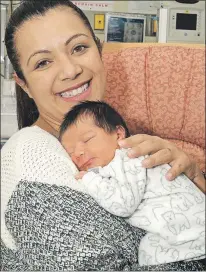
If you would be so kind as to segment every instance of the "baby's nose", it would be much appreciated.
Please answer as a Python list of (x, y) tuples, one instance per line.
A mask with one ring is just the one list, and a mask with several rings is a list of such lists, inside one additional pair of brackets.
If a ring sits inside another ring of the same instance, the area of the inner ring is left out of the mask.
[(71, 157), (72, 160), (78, 168), (79, 170), (80, 168), (81, 164), (82, 166), (83, 160), (83, 156), (81, 155), (76, 155), (73, 153)]
[(75, 151), (75, 156), (78, 158), (82, 157), (84, 154), (84, 150), (80, 149)]

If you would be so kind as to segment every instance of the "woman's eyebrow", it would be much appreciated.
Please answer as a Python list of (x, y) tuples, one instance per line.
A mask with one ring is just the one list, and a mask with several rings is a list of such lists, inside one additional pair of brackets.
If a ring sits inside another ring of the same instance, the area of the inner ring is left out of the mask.
[(65, 42), (65, 46), (69, 44), (72, 40), (77, 38), (81, 36), (84, 36), (88, 38), (89, 36), (85, 34), (81, 33), (77, 33), (79, 34), (76, 34), (72, 36)]
[(39, 51), (35, 51), (29, 58), (27, 62), (27, 66), (28, 65), (31, 58), (36, 55), (42, 53), (51, 53), (51, 51), (47, 50), (37, 50)]
[[(69, 44), (72, 40), (77, 38), (81, 36), (84, 36), (88, 38), (89, 36), (85, 34), (81, 33), (77, 34), (76, 34), (72, 36), (65, 42), (65, 46)], [(51, 53), (51, 51), (47, 50), (40, 50), (36, 51), (33, 53), (32, 54), (29, 58), (27, 62), (27, 66), (28, 65), (31, 58), (36, 55), (42, 53)]]

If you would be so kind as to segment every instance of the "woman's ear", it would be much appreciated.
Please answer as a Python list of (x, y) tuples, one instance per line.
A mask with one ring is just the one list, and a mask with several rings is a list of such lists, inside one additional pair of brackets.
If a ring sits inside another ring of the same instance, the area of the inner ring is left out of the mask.
[(30, 98), (33, 98), (30, 93), (27, 85), (25, 81), (19, 78), (17, 74), (16, 73), (15, 71), (13, 74), (13, 78), (18, 85), (27, 93)]
[(125, 129), (121, 126), (117, 126), (116, 129), (117, 136), (117, 140), (120, 140), (125, 139), (126, 135)]

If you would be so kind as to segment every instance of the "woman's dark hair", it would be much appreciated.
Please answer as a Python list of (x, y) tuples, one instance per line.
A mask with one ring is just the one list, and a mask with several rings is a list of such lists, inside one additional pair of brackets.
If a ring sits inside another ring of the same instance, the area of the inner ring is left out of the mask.
[[(47, 11), (54, 8), (61, 6), (65, 6), (73, 9), (76, 14), (82, 19), (85, 25), (90, 31), (100, 53), (101, 54), (102, 47), (99, 39), (95, 35), (87, 17), (82, 11), (69, 0), (23, 0), (21, 4), (15, 9), (10, 18), (6, 28), (5, 35), (5, 43), (7, 51), (8, 56), (18, 77), (26, 82), (26, 80), (24, 76), (20, 66), (17, 52), (14, 39), (15, 34), (19, 27), (26, 21), (36, 16), (44, 16)], [(20, 86), (16, 84), (17, 113), (18, 125), (19, 129), (28, 126), (32, 125), (37, 119), (39, 115), (38, 109), (33, 99), (29, 98), (29, 96), (24, 92)]]
[(60, 128), (59, 140), (61, 141), (61, 138), (64, 133), (71, 125), (76, 124), (77, 121), (82, 117), (88, 116), (92, 118), (94, 121), (95, 125), (103, 129), (108, 133), (113, 133), (111, 132), (117, 131), (116, 130), (118, 126), (122, 126), (124, 128), (125, 132), (125, 137), (129, 137), (130, 135), (129, 131), (127, 127), (126, 123), (119, 113), (116, 110), (106, 103), (101, 101), (83, 101), (73, 107), (72, 108), (65, 116)]

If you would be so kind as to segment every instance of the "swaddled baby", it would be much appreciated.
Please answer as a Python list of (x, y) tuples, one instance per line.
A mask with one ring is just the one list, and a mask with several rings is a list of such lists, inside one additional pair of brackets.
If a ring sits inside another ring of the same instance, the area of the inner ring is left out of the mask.
[(181, 175), (172, 182), (166, 180), (165, 175), (170, 166), (166, 164), (149, 169), (143, 168), (141, 163), (144, 157), (134, 158), (128, 158), (127, 150), (119, 148), (118, 141), (129, 136), (129, 132), (125, 122), (121, 116), (112, 108), (107, 104), (103, 102), (98, 102), (86, 101), (77, 105), (66, 115), (61, 127), (60, 134), (60, 140), (66, 150), (80, 171), (78, 178), (86, 193), (93, 197), (98, 203), (109, 212), (113, 214), (124, 218), (131, 225), (144, 229), (148, 232), (141, 241), (139, 249), (139, 265), (154, 265), (185, 260), (205, 258), (205, 196), (185, 175)]

